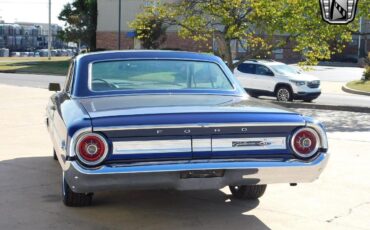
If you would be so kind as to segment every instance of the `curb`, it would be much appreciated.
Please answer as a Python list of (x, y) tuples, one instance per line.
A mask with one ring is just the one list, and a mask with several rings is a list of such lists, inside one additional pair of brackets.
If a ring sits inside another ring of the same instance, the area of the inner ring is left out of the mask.
[(279, 102), (275, 101), (271, 103), (273, 103), (287, 108), (297, 108), (310, 109), (327, 110), (346, 111), (350, 112), (369, 113), (370, 113), (370, 107), (362, 107), (350, 106), (334, 105), (316, 104), (308, 103), (304, 103), (284, 102)]
[(370, 96), (370, 92), (366, 92), (352, 89), (349, 88), (344, 85), (343, 84), (342, 89), (343, 91), (348, 93), (355, 94), (359, 95)]

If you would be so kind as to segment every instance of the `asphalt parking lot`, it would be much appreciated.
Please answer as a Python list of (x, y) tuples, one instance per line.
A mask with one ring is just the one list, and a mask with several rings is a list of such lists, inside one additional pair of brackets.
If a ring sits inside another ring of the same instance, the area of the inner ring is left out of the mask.
[(81, 208), (67, 208), (62, 204), (60, 195), (61, 175), (59, 165), (52, 158), (51, 143), (44, 125), (44, 110), (50, 93), (42, 89), (0, 85), (0, 229), (166, 229), (370, 229), (370, 166), (370, 114), (365, 114), (346, 112), (299, 110), (303, 114), (312, 115), (324, 121), (328, 129), (331, 158), (328, 166), (319, 180), (309, 184), (300, 184), (294, 188), (286, 184), (269, 186), (265, 195), (258, 201), (241, 201), (231, 198), (228, 189), (209, 191), (132, 191), (96, 193), (93, 207)]

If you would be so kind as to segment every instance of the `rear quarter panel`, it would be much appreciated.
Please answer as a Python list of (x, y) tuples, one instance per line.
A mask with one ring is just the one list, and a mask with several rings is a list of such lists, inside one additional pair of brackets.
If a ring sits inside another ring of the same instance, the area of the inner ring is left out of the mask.
[[(79, 130), (86, 128), (91, 129), (91, 122), (89, 117), (87, 113), (81, 105), (76, 101), (72, 99), (65, 93), (61, 92), (53, 95), (50, 99), (48, 111), (48, 126), (49, 130), (58, 159), (64, 161), (68, 158), (69, 154), (69, 147), (71, 143), (71, 139), (75, 133)], [(55, 111), (50, 112), (50, 105), (55, 106)]]

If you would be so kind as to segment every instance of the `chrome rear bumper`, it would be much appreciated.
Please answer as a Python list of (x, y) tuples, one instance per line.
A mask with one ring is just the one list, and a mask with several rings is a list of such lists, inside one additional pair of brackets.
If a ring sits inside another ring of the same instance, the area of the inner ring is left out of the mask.
[[(329, 157), (329, 153), (322, 153), (311, 162), (305, 162), (296, 160), (282, 161), (265, 160), (263, 161), (217, 161), (174, 163), (150, 164), (145, 165), (123, 166), (103, 166), (96, 169), (87, 169), (82, 167), (75, 161), (67, 161), (64, 168), (64, 175), (73, 192), (89, 192), (109, 190), (136, 189), (171, 189), (186, 190), (209, 189), (217, 189), (229, 185), (263, 184), (282, 183), (292, 183), (311, 182), (319, 177), (326, 165)], [(199, 171), (202, 170), (224, 170), (223, 177), (199, 178), (191, 178), (181, 179), (180, 174), (187, 171)]]

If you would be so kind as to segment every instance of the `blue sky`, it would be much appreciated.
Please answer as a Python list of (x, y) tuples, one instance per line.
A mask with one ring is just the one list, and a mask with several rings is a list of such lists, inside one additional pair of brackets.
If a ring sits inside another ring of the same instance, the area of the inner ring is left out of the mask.
[[(8, 23), (17, 22), (15, 21), (22, 22), (31, 22), (48, 23), (48, 0), (0, 0), (0, 19)], [(65, 4), (74, 0), (51, 0), (52, 4), (52, 23), (57, 23), (63, 26), (63, 23), (57, 19), (59, 13), (62, 9)]]

